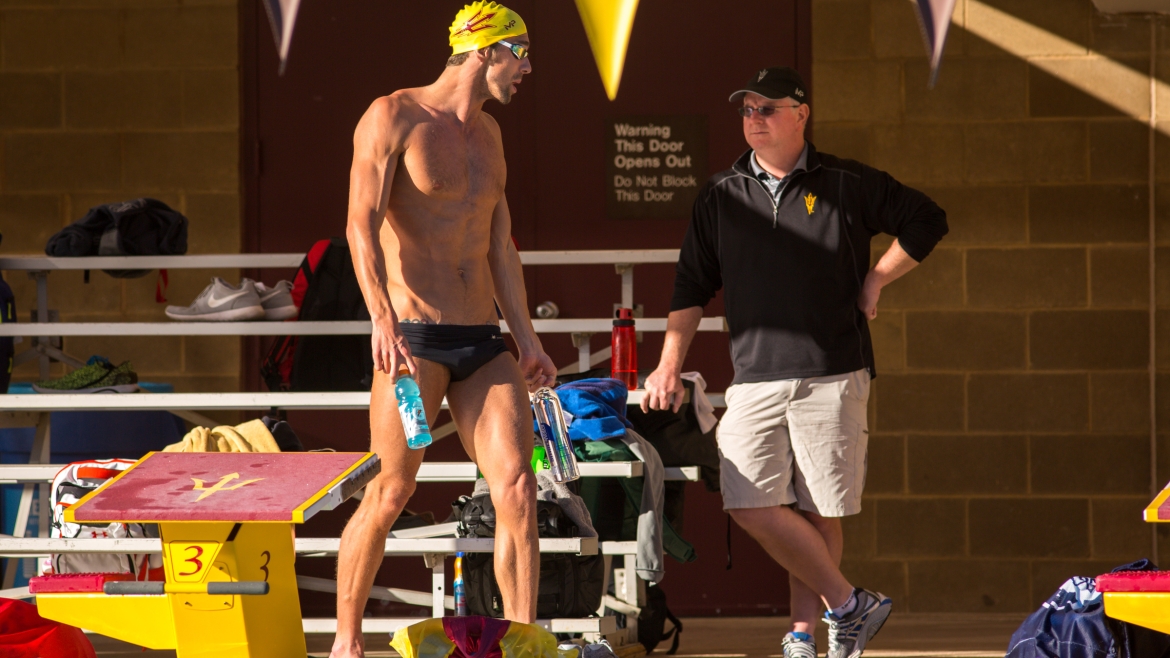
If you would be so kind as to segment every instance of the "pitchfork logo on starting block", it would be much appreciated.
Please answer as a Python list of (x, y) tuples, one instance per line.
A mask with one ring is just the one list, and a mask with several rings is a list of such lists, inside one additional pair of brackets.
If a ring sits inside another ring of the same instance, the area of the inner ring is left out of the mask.
[(205, 481), (197, 478), (190, 478), (195, 483), (191, 491), (203, 491), (203, 493), (194, 502), (198, 502), (220, 491), (227, 490), (234, 490), (259, 481), (263, 480), (264, 478), (246, 480), (227, 487), (229, 482), (240, 478), (239, 473), (232, 473), (221, 477), (218, 482), (209, 487), (205, 486)]

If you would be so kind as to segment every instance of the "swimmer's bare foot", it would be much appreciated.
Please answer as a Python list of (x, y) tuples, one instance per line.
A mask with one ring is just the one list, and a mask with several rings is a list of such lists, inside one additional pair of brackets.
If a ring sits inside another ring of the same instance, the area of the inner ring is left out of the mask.
[(364, 658), (364, 647), (363, 638), (351, 640), (347, 640), (341, 637), (337, 637), (330, 653), (330, 658)]

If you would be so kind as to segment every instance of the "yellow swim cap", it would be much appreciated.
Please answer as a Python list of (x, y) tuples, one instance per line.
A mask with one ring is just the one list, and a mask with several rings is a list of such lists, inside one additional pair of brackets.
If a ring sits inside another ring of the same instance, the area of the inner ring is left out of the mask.
[(449, 29), (450, 33), (449, 42), (453, 49), (452, 55), (480, 49), (504, 39), (526, 33), (527, 29), (522, 18), (513, 11), (493, 1), (478, 0), (466, 6), (458, 13)]

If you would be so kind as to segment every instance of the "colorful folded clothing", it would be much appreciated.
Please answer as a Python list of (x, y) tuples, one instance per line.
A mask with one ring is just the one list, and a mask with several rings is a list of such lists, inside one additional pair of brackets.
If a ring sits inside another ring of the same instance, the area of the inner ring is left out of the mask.
[(394, 632), (390, 645), (404, 658), (577, 658), (580, 651), (576, 648), (559, 649), (556, 637), (539, 626), (480, 616), (467, 616), (425, 620)]

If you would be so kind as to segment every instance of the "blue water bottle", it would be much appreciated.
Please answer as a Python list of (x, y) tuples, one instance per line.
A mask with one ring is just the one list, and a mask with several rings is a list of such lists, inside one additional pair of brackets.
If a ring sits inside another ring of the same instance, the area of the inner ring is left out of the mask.
[(463, 617), (468, 615), (462, 567), (463, 556), (463, 552), (457, 552), (454, 567), (455, 572), (453, 585), (455, 610), (455, 616)]
[(427, 447), (432, 441), (419, 388), (413, 379), (406, 365), (401, 365), (395, 384), (395, 394), (397, 399), (399, 413), (404, 430), (408, 447), (412, 449), (419, 449)]

